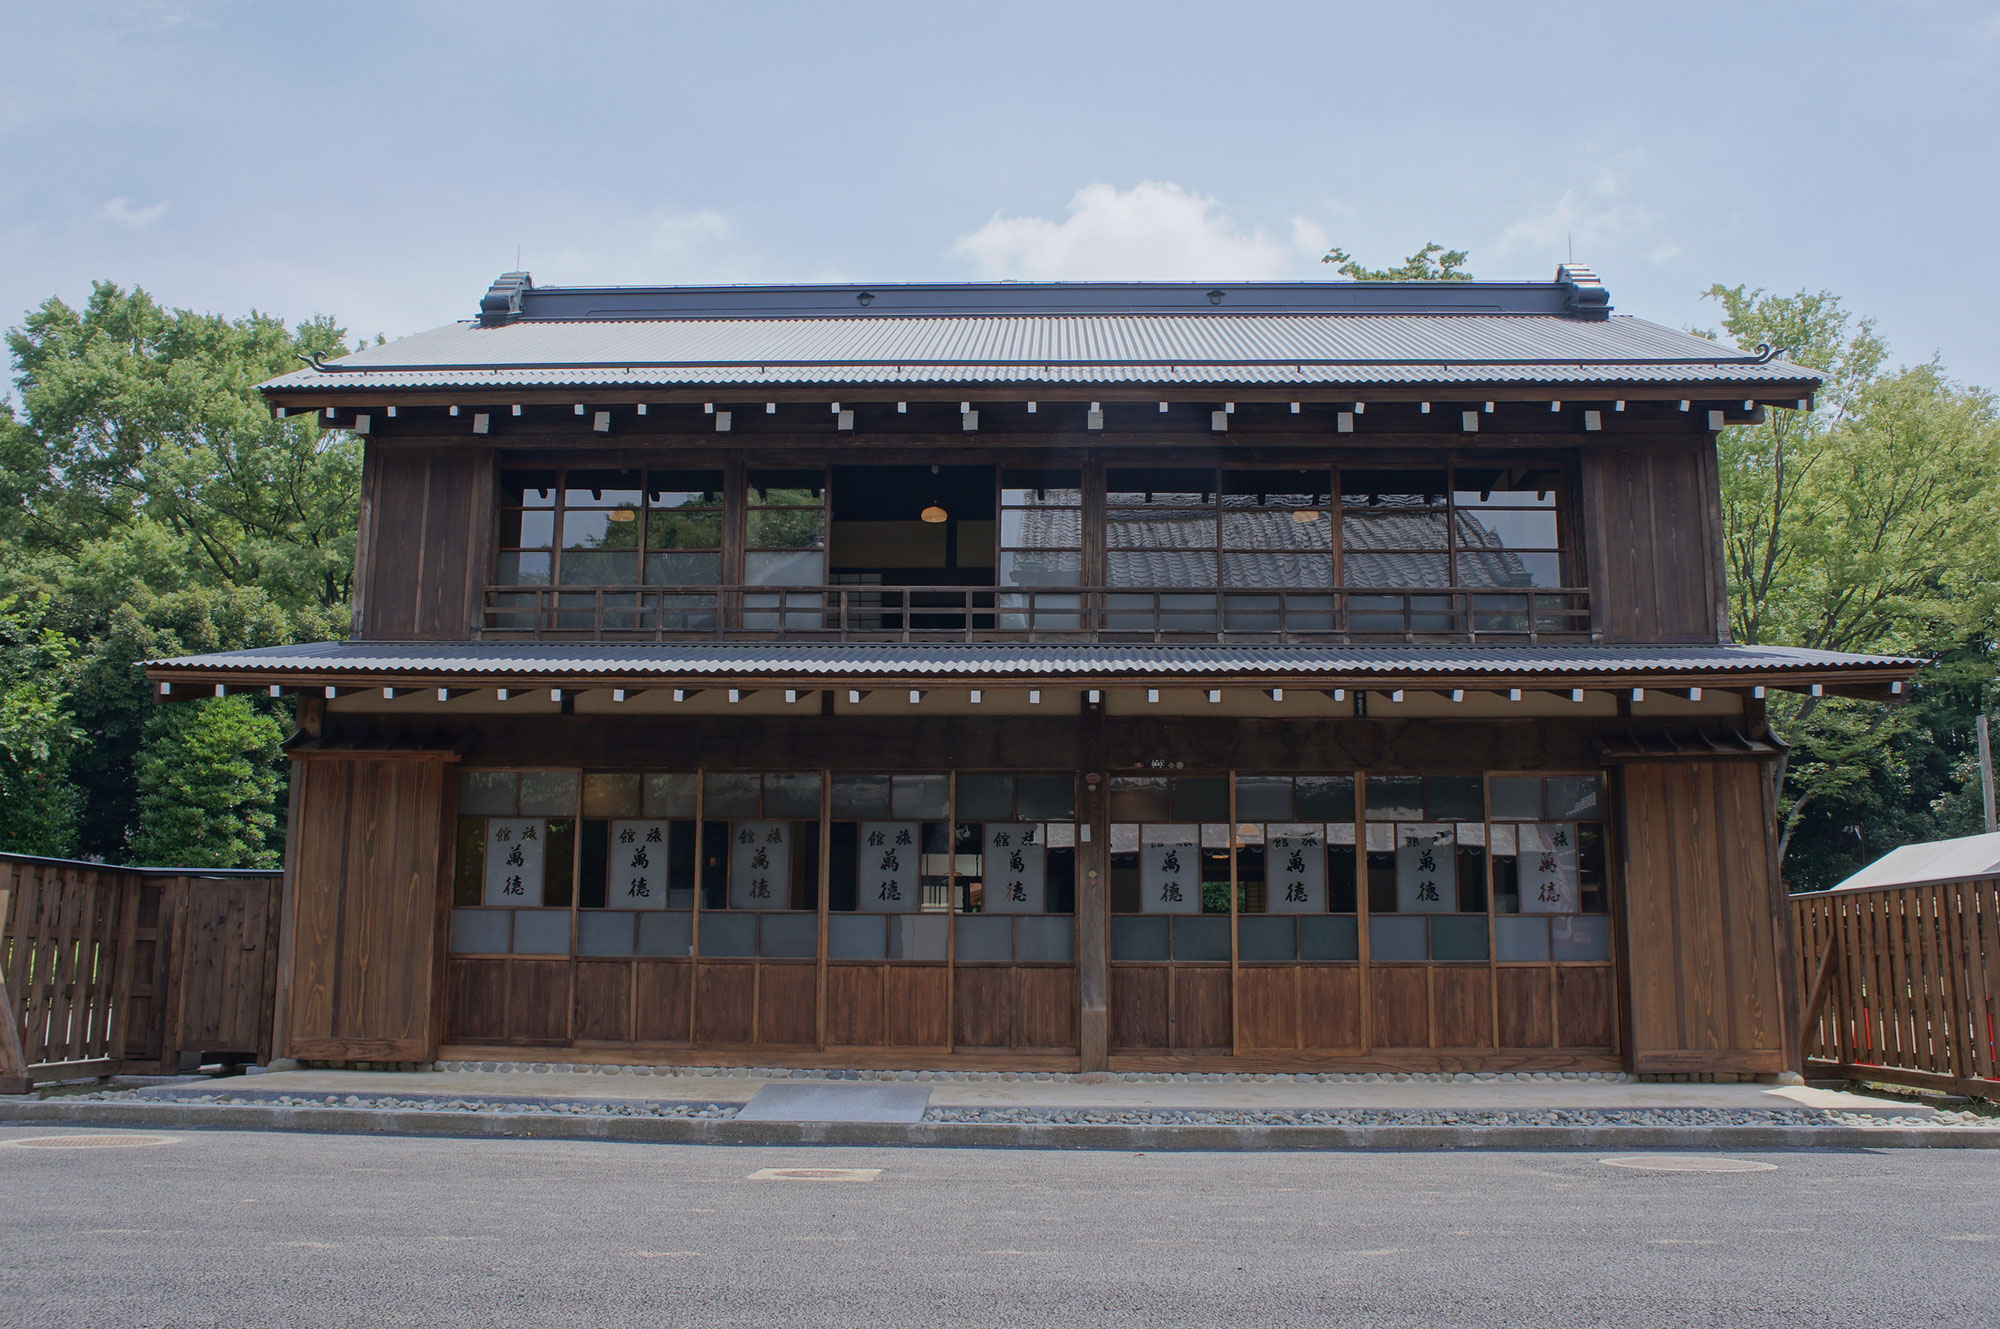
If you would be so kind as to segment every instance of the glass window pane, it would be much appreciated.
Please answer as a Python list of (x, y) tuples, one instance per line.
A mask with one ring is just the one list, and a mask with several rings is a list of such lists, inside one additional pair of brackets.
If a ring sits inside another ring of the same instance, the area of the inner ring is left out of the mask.
[(1477, 776), (1450, 776), (1446, 777), (1425, 777), (1423, 783), (1429, 819), (1436, 821), (1484, 821), (1485, 815), (1484, 780)]
[(577, 772), (526, 772), (519, 776), (519, 812), (525, 816), (571, 816), (577, 811), (578, 778)]
[(879, 915), (835, 914), (829, 916), (828, 937), (829, 958), (837, 959), (879, 960), (887, 956), (886, 917)]
[(1371, 963), (1420, 963), (1427, 959), (1426, 920), (1419, 916), (1390, 916), (1373, 916), (1369, 921)]
[(1236, 781), (1236, 797), (1237, 819), (1242, 821), (1293, 820), (1293, 781), (1289, 776), (1237, 776)]
[(1502, 916), (1493, 920), (1497, 960), (1501, 962), (1524, 962), (1545, 961), (1551, 958), (1548, 919), (1540, 917)]
[(554, 520), (552, 512), (502, 510), (500, 517), (498, 545), (504, 548), (547, 549), (553, 544)]
[(1611, 956), (1610, 921), (1603, 915), (1578, 915), (1551, 918), (1549, 922), (1553, 936), (1552, 956), (1560, 961), (1608, 961)]
[(1082, 557), (1080, 553), (1040, 549), (1026, 552), (1009, 550), (1002, 553), (999, 560), (999, 584), (1005, 586), (1074, 586), (1082, 584)]
[(1111, 957), (1113, 961), (1157, 962), (1169, 960), (1169, 930), (1171, 920), (1165, 917), (1113, 917), (1111, 927)]
[(647, 476), (648, 506), (653, 509), (700, 508), (716, 508), (723, 505), (724, 473), (718, 470), (653, 470)]
[(1110, 815), (1115, 820), (1136, 822), (1169, 820), (1168, 781), (1162, 777), (1113, 777), (1110, 786)]
[(567, 909), (525, 909), (515, 911), (513, 949), (514, 954), (567, 955), (571, 949), (571, 918)]
[(1013, 935), (1014, 919), (1006, 916), (965, 915), (956, 920), (955, 955), (959, 962), (1010, 962), (1013, 958)]
[(466, 770), (460, 774), (459, 812), (464, 815), (512, 815), (516, 810), (518, 777), (514, 772)]
[(593, 911), (579, 916), (577, 951), (579, 955), (622, 956), (633, 954), (634, 948), (636, 914), (624, 911)]
[(1016, 779), (1016, 791), (1019, 817), (1024, 820), (1072, 821), (1075, 814), (1075, 784), (1073, 776), (1023, 776)]
[(1491, 816), (1497, 820), (1540, 820), (1543, 815), (1543, 781), (1536, 777), (1494, 777), (1490, 783), (1492, 806)]
[(639, 918), (636, 953), (642, 956), (685, 957), (692, 953), (692, 916), (686, 911), (642, 913)]
[(887, 817), (890, 811), (890, 777), (886, 775), (837, 775), (832, 777), (831, 804), (832, 817), (839, 818)]
[(1215, 503), (1215, 472), (1206, 469), (1134, 468), (1112, 468), (1107, 473), (1107, 495), (1109, 504), (1141, 506), (1197, 506)]
[(500, 585), (544, 586), (552, 583), (553, 556), (547, 553), (502, 553), (498, 557), (498, 574)]
[(1359, 957), (1358, 934), (1358, 920), (1352, 917), (1303, 916), (1298, 919), (1301, 961), (1344, 962), (1357, 961)]
[(752, 504), (809, 505), (820, 502), (824, 493), (824, 473), (817, 468), (781, 470), (752, 469), (747, 476)]
[(1596, 776), (1577, 776), (1573, 777), (1552, 777), (1547, 780), (1548, 817), (1553, 820), (1598, 820), (1602, 815), (1600, 801), (1601, 779)]
[[(1446, 554), (1410, 553), (1392, 554), (1366, 553), (1345, 555), (1342, 564), (1342, 584), (1351, 587), (1431, 588), (1448, 586), (1450, 574), (1449, 560)], [(1449, 613), (1449, 602), (1441, 599), (1436, 606), (1417, 605), (1418, 612), (1430, 607)], [(1367, 607), (1399, 612), (1398, 604)]]
[(1455, 538), (1460, 548), (1494, 550), (1549, 550), (1558, 548), (1558, 524), (1554, 511), (1492, 511), (1460, 511), (1454, 524)]
[[(1459, 582), (1466, 587), (1493, 588), (1558, 587), (1562, 585), (1560, 556), (1556, 553), (1484, 552), (1463, 552), (1458, 556)], [(1504, 607), (1520, 610), (1525, 607), (1517, 603)]]
[(1247, 962), (1289, 962), (1298, 959), (1294, 918), (1280, 916), (1245, 916), (1238, 919), (1238, 958)]
[(1502, 507), (1554, 507), (1561, 474), (1555, 469), (1526, 467), (1460, 467), (1455, 468), (1455, 504), (1464, 507), (1497, 506)]
[(1222, 581), (1224, 585), (1233, 587), (1317, 589), (1333, 586), (1333, 559), (1331, 554), (1279, 554), (1226, 552), (1221, 555)]
[(961, 774), (957, 781), (957, 817), (962, 821), (1011, 821), (1014, 815), (1013, 802), (1014, 782), (1012, 777), (1003, 775)]
[(543, 508), (553, 508), (556, 500), (557, 474), (554, 470), (506, 470), (501, 474), (502, 501), (504, 505)]
[(650, 818), (691, 818), (697, 815), (697, 799), (698, 777), (691, 773), (654, 773), (645, 775), (642, 802), (642, 814)]
[(1112, 508), (1106, 512), (1106, 546), (1111, 549), (1205, 550), (1214, 548), (1217, 540), (1217, 524), (1213, 513), (1207, 508), (1175, 509)]
[(1489, 937), (1486, 918), (1482, 916), (1444, 916), (1431, 919), (1431, 958), (1436, 961), (1455, 962), (1484, 961), (1488, 959)]
[(771, 817), (818, 819), (820, 809), (820, 776), (816, 773), (767, 774), (763, 779), (764, 816)]
[(786, 509), (753, 509), (748, 512), (748, 545), (753, 548), (782, 549), (822, 549), (825, 543), (824, 512), (818, 508)]
[(643, 502), (641, 473), (634, 470), (593, 470), (569, 470), (564, 477), (563, 503), (566, 508), (638, 508)]
[(1344, 469), (1340, 473), (1343, 508), (1414, 508), (1442, 506), (1448, 486), (1445, 471), (1428, 469), (1376, 470)]
[(452, 918), (451, 949), (454, 953), (503, 954), (509, 950), (509, 939), (511, 910), (453, 909)]
[(1297, 817), (1302, 820), (1352, 822), (1355, 814), (1355, 778), (1350, 775), (1331, 776), (1299, 776), (1296, 781)]
[(583, 812), (585, 816), (601, 818), (631, 818), (639, 815), (641, 776), (636, 773), (593, 773), (585, 776), (583, 782)]
[(796, 913), (768, 913), (758, 918), (761, 925), (759, 955), (766, 958), (814, 958), (817, 953), (817, 915)]
[(704, 957), (731, 958), (747, 958), (756, 956), (756, 914), (705, 910), (700, 920), (699, 952)]
[(912, 818), (941, 818), (949, 815), (949, 777), (942, 774), (912, 774), (892, 776), (891, 815)]
[(1067, 917), (1024, 916), (1016, 920), (1017, 934), (1015, 960), (1025, 963), (1074, 963), (1074, 920)]
[(560, 581), (565, 585), (606, 586), (628, 586), (637, 584), (639, 561), (637, 553), (569, 552), (564, 554), (560, 566)]
[(1171, 781), (1172, 820), (1188, 822), (1227, 822), (1230, 818), (1228, 779), (1220, 777), (1181, 777)]
[(719, 548), (721, 543), (722, 517), (718, 511), (665, 511), (655, 510), (647, 514), (645, 533), (647, 548), (654, 550), (702, 550)]
[(944, 916), (932, 914), (919, 914), (887, 918), (889, 934), (889, 959), (911, 961), (943, 961), (946, 957), (950, 921)]
[(1221, 545), (1226, 549), (1315, 551), (1331, 549), (1334, 525), (1329, 507), (1303, 508), (1273, 511), (1224, 510), (1221, 520)]
[[(825, 555), (821, 552), (753, 553), (745, 554), (745, 581), (751, 585), (818, 587), (824, 584)], [(817, 600), (809, 604), (802, 600), (793, 600), (786, 607), (796, 609), (817, 608)]]
[(755, 818), (761, 811), (761, 777), (756, 775), (711, 773), (704, 777), (704, 816), (711, 818)]
[(1415, 776), (1388, 776), (1368, 775), (1366, 785), (1367, 799), (1366, 818), (1372, 821), (1420, 821), (1423, 816), (1423, 778)]
[(1173, 920), (1173, 960), (1178, 961), (1227, 961), (1230, 957), (1230, 922), (1226, 916), (1179, 917)]
[[(1141, 552), (1112, 550), (1106, 554), (1108, 584), (1115, 587), (1211, 587), (1217, 584), (1218, 569), (1215, 555), (1168, 551)], [(1131, 607), (1143, 611), (1151, 610), (1150, 601), (1138, 601)], [(1213, 605), (1211, 601), (1206, 607), (1212, 615)]]

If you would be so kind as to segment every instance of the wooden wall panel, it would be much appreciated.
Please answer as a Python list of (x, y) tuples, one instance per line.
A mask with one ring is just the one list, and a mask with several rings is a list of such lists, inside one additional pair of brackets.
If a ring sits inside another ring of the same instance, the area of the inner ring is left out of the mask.
[(872, 964), (832, 964), (828, 966), (826, 1039), (829, 1045), (878, 1046), (886, 1042), (886, 1028), (884, 1018), (884, 966)]
[(297, 764), (293, 798), (301, 800), (298, 839), (292, 847), (293, 911), (287, 948), (285, 1055), (326, 1060), (429, 1060), (435, 1057), (441, 995), (440, 878), (447, 842), (443, 827), (451, 808), (450, 763), (427, 757), (385, 756), (349, 758), (316, 757)]
[(1430, 1046), (1428, 968), (1416, 966), (1372, 967), (1370, 971), (1371, 994), (1372, 1042), (1376, 1048), (1426, 1048)]
[(1079, 1005), (1076, 970), (1069, 967), (1024, 967), (1013, 969), (1016, 991), (1013, 1043), (1016, 1047), (1034, 1049), (1076, 1050), (1078, 1042), (1078, 1017)]
[(1713, 512), (1715, 467), (1713, 445), (1704, 439), (1583, 450), (1583, 522), (1593, 598), (1607, 642), (1718, 641), (1722, 595), (1718, 582), (1717, 515)]
[(1616, 974), (1610, 966), (1594, 967), (1561, 966), (1555, 970), (1557, 1028), (1561, 1046), (1568, 1048), (1612, 1049), (1617, 1041)]
[(1014, 989), (1012, 969), (1002, 966), (957, 968), (953, 973), (954, 993), (954, 1044), (963, 1047), (989, 1048), (1010, 1046), (1014, 1017)]
[(1361, 1048), (1362, 1040), (1360, 969), (1358, 965), (1308, 965), (1300, 967), (1300, 1033), (1302, 1046), (1307, 1049), (1325, 1051)]
[(580, 959), (576, 962), (575, 989), (574, 1038), (578, 1041), (632, 1041), (633, 961), (622, 959)]
[(756, 1042), (760, 1045), (810, 1046), (817, 1041), (818, 970), (815, 964), (761, 962), (757, 985), (757, 1021)]
[(690, 1036), (692, 963), (686, 960), (641, 959), (635, 962), (633, 1014), (633, 1036), (636, 1041), (651, 1043), (686, 1043)]
[(500, 1042), (506, 1038), (506, 1000), (508, 959), (453, 959), (448, 962), (445, 1001), (447, 1016), (446, 1038), (454, 1042)]
[(1442, 965), (1432, 967), (1430, 973), (1433, 1019), (1433, 1041), (1437, 1047), (1484, 1048), (1492, 1046), (1493, 1026), (1491, 971), (1484, 965)]
[(1173, 972), (1172, 1043), (1175, 1048), (1197, 1049), (1230, 1048), (1233, 1043), (1231, 996), (1231, 971), (1225, 967), (1201, 968), (1175, 965)]
[(885, 1041), (892, 1046), (944, 1047), (950, 1040), (950, 972), (945, 965), (893, 965), (887, 967), (883, 979)]
[(697, 1043), (738, 1046), (751, 1044), (755, 1031), (756, 999), (756, 974), (754, 962), (709, 962), (697, 964), (696, 991), (696, 1039)]
[(1298, 1047), (1300, 1030), (1299, 967), (1288, 965), (1246, 966), (1239, 970), (1236, 993), (1239, 1045), (1246, 1049), (1266, 1050), (1271, 1049), (1291, 1050)]
[(366, 640), (448, 640), (469, 638), (473, 609), (483, 592), (488, 570), (488, 539), (494, 496), (490, 458), (482, 454), (435, 454), (379, 451), (381, 445), (371, 442), (373, 491), (358, 575), (362, 591), (359, 635)]
[[(1633, 763), (1622, 768), (1622, 811), (1633, 1065), (1638, 1072), (1762, 1072), (1783, 1070), (1788, 1060), (1783, 1031), (1788, 1025), (1777, 965), (1777, 929), (1787, 922), (1774, 916), (1761, 783), (1767, 772), (1762, 762), (1728, 761), (1709, 763)], [(1590, 995), (1577, 986), (1578, 1001)]]
[(511, 1042), (546, 1044), (558, 1044), (571, 1041), (572, 970), (569, 959), (533, 960), (514, 959), (509, 961), (509, 983), (507, 999), (507, 1039)]
[(1171, 1045), (1170, 969), (1163, 965), (1112, 965), (1109, 972), (1110, 1047), (1121, 1049), (1164, 1049)]
[(1550, 966), (1496, 968), (1495, 976), (1499, 1024), (1499, 1047), (1508, 1049), (1553, 1047), (1555, 1043), (1553, 979)]

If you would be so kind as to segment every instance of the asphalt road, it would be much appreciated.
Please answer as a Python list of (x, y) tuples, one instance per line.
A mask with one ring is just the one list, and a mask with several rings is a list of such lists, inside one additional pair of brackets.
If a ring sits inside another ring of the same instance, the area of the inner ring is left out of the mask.
[[(1151, 1154), (892, 1149), (747, 1149), (704, 1146), (479, 1141), (163, 1131), (168, 1143), (142, 1147), (14, 1148), (20, 1139), (138, 1132), (0, 1127), (0, 1326), (37, 1326), (738, 1326), (1441, 1325), (2000, 1325), (2000, 1151), (1907, 1151), (1734, 1155), (1775, 1168), (1730, 1173), (1650, 1171), (1608, 1166), (1600, 1153)], [(874, 1181), (750, 1180), (750, 1172), (769, 1167), (880, 1168)]]

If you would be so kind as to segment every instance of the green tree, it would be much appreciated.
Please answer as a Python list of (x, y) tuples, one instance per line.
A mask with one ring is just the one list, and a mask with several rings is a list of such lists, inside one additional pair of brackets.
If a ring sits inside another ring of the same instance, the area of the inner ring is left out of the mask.
[(1336, 247), (1323, 256), (1322, 262), (1336, 265), (1340, 274), (1358, 281), (1471, 281), (1474, 275), (1465, 267), (1469, 261), (1469, 252), (1461, 250), (1445, 250), (1437, 243), (1431, 242), (1404, 260), (1402, 264), (1393, 268), (1373, 269), (1361, 265), (1347, 250)]
[(145, 739), (138, 758), (139, 824), (131, 848), (140, 861), (161, 865), (231, 868), (277, 866), (282, 860), (277, 814), (284, 779), (279, 767), (283, 729), (278, 719), (249, 697), (239, 696), (158, 707), (145, 721)]
[(69, 693), (76, 667), (74, 643), (45, 624), (38, 609), (11, 597), (0, 600), (0, 851), (65, 857), (75, 853), (81, 798), (69, 769), (83, 735), (75, 722)]
[[(1933, 655), (1970, 648), (1991, 637), (1995, 606), (1996, 517), (2000, 517), (2000, 422), (1992, 395), (1950, 382), (1936, 362), (1885, 372), (1886, 350), (1867, 321), (1855, 318), (1828, 292), (1774, 296), (1760, 290), (1718, 286), (1708, 293), (1724, 306), (1724, 327), (1739, 343), (1768, 342), (1827, 378), (1811, 412), (1772, 411), (1764, 422), (1725, 429), (1719, 442), (1732, 628), (1738, 640), (1833, 650)], [(1771, 704), (1770, 721), (1794, 749), (1779, 769), (1781, 861), (1817, 804), (1853, 810), (1856, 800), (1911, 778), (1905, 744), (1917, 741), (1921, 713), (1781, 693)]]

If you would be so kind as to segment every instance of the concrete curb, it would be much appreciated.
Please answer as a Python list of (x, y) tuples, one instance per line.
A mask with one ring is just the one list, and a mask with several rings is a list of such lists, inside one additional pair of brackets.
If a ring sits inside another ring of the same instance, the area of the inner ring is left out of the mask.
[(2000, 1148), (2000, 1127), (1923, 1128), (1777, 1125), (1656, 1126), (1299, 1126), (974, 1123), (804, 1123), (614, 1116), (588, 1117), (555, 1114), (44, 1100), (0, 1105), (0, 1125), (136, 1126), (348, 1134), (714, 1144), (744, 1146), (910, 1146), (1142, 1151), (1569, 1149), (1605, 1150), (1712, 1149), (1759, 1150), (1920, 1148)]

